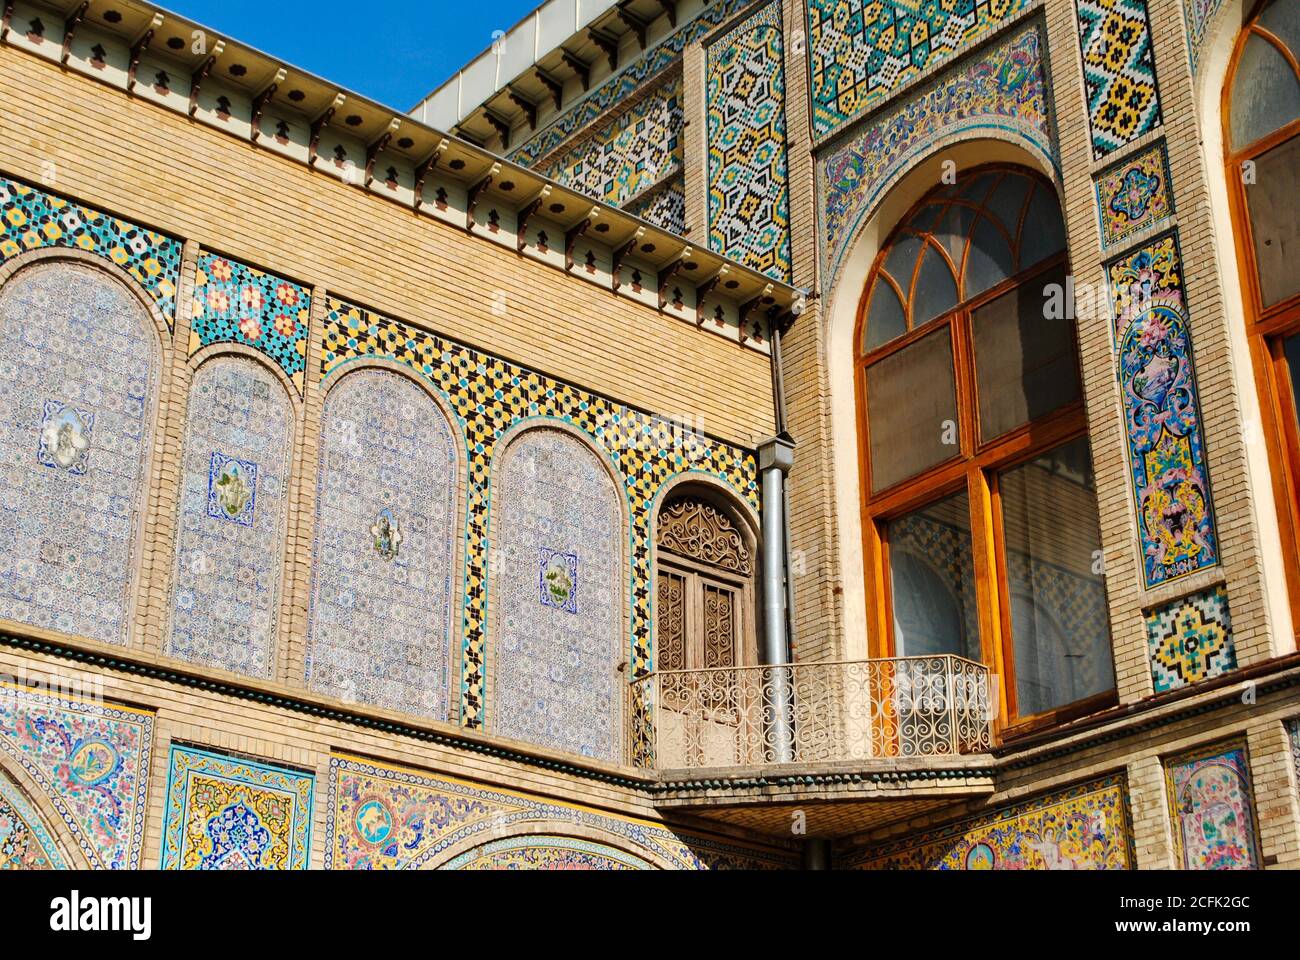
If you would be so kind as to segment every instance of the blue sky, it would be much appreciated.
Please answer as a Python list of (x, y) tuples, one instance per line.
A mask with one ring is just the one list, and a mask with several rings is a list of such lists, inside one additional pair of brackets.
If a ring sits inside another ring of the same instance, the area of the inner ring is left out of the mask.
[(492, 43), (493, 30), (507, 30), (538, 5), (539, 0), (368, 0), (364, 4), (326, 0), (161, 0), (161, 6), (403, 112)]

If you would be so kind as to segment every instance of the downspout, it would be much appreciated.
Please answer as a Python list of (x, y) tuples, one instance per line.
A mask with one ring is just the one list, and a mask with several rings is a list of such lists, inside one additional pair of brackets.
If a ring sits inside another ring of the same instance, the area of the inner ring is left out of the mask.
[(765, 665), (776, 668), (768, 671), (769, 700), (765, 720), (774, 763), (788, 763), (794, 760), (793, 716), (791, 699), (789, 629), (791, 610), (788, 594), (788, 549), (785, 478), (793, 463), (794, 442), (786, 430), (784, 390), (780, 351), (780, 319), (773, 318), (770, 342), (776, 434), (758, 445), (759, 467), (762, 479), (762, 512), (764, 627), (763, 660)]

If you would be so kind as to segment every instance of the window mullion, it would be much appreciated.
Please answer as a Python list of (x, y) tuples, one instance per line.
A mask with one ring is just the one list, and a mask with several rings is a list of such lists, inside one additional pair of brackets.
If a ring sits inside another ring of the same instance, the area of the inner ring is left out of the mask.
[(1014, 687), (1007, 676), (1011, 666), (1010, 657), (1004, 655), (1003, 609), (1006, 605), (1005, 569), (1000, 560), (1002, 544), (996, 522), (995, 484), (984, 470), (973, 464), (967, 475), (971, 522), (972, 554), (975, 567), (976, 590), (982, 659), (993, 674), (1002, 678), (997, 694), (1001, 705), (999, 716), (1006, 716), (1008, 707), (1014, 705)]

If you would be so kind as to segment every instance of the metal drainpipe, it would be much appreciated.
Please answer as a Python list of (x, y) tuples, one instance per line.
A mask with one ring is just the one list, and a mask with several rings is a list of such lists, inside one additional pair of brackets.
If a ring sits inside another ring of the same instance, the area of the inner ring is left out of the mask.
[(803, 869), (808, 870), (831, 870), (830, 843), (829, 839), (813, 837), (805, 840), (803, 850)]
[[(785, 477), (793, 463), (794, 442), (785, 429), (784, 385), (781, 372), (779, 323), (774, 321), (771, 343), (775, 416), (778, 433), (758, 445), (759, 466), (762, 477), (762, 503), (764, 630), (763, 659), (766, 666), (783, 667), (790, 663), (789, 637), (790, 607), (788, 600), (788, 558)], [(769, 670), (771, 698), (765, 719), (775, 762), (784, 763), (794, 760), (790, 673), (788, 669)]]

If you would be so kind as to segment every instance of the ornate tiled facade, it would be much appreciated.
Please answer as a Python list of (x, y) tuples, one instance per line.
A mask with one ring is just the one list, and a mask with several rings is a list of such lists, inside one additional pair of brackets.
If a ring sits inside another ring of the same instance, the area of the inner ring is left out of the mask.
[(707, 46), (708, 223), (710, 248), (777, 279), (788, 282), (791, 269), (786, 145), (784, 57), (780, 5), (774, 0)]
[(234, 870), (278, 870), (305, 869), (309, 866), (314, 778), (312, 774), (175, 744), (171, 750), (164, 814), (161, 869)]
[(446, 720), (449, 710), (454, 544), (460, 525), (456, 510), (458, 466), (456, 439), (444, 414), (432, 398), (408, 377), (384, 370), (362, 369), (342, 377), (328, 393), (323, 413), (312, 561), (313, 578), (306, 672), (310, 688), (352, 700)]
[(263, 353), (282, 369), (302, 394), (310, 309), (310, 292), (300, 285), (225, 257), (203, 251), (199, 257), (192, 310), (189, 352), (191, 356), (205, 346), (216, 343), (239, 343)]
[(1184, 19), (1191, 67), (1194, 75), (1197, 71), (1209, 24), (1222, 5), (1223, 0), (1183, 0)]
[(260, 362), (241, 356), (221, 356), (206, 362), (195, 374), (188, 399), (167, 653), (194, 662), (259, 677), (272, 676), (278, 628), (290, 465), (293, 448), (294, 413), (283, 384)]
[(607, 469), (581, 441), (566, 432), (545, 428), (526, 431), (506, 447), (494, 469), (496, 488), (492, 536), (496, 614), (494, 638), (490, 648), (494, 666), (494, 692), (487, 727), (500, 735), (611, 762), (622, 760), (621, 674), (616, 670), (623, 655), (623, 546), (621, 497)]
[(0, 770), (0, 870), (36, 870), (67, 869), (68, 865), (49, 830), (38, 813), (16, 784)]
[(1164, 142), (1160, 141), (1149, 148), (1129, 157), (1098, 175), (1095, 180), (1103, 249), (1117, 247), (1124, 239), (1140, 231), (1154, 228), (1169, 219), (1174, 212), (1173, 190)]
[(1161, 125), (1161, 111), (1146, 0), (1076, 0), (1093, 155), (1094, 159), (1099, 159)]
[(1032, 0), (965, 0), (961, 2), (927, 2), (915, 0), (807, 0), (814, 139), (823, 140), (876, 103), (954, 56), (1030, 6)]
[(537, 163), (538, 172), (610, 205), (622, 206), (678, 171), (682, 168), (682, 130), (683, 114), (681, 77), (676, 76), (643, 93), (631, 104), (555, 156)]
[(704, 9), (700, 15), (678, 27), (673, 33), (590, 92), (534, 136), (509, 154), (509, 158), (519, 164), (530, 167), (549, 155), (592, 122), (607, 116), (610, 110), (630, 99), (650, 81), (657, 80), (664, 71), (677, 62), (687, 45), (705, 36), (749, 5), (753, 0), (717, 0)]
[(1127, 791), (1123, 777), (1115, 775), (957, 822), (866, 849), (852, 859), (848, 865), (861, 869), (1020, 870), (1110, 870), (1131, 868), (1133, 862)]
[(685, 231), (686, 204), (683, 179), (679, 176), (639, 197), (624, 208), (627, 212), (664, 229), (680, 234)]
[(1041, 62), (1042, 43), (1038, 27), (1030, 25), (995, 43), (968, 62), (953, 67), (915, 96), (866, 123), (817, 161), (817, 183), (821, 206), (820, 228), (823, 289), (830, 290), (836, 274), (861, 226), (897, 178), (932, 150), (937, 140), (962, 133), (1007, 137), (1033, 151), (1048, 164), (1055, 166), (1055, 146), (1047, 89)]
[(414, 768), (384, 764), (338, 753), (331, 757), (325, 831), (325, 869), (415, 869), (444, 865), (469, 847), (468, 861), (484, 855), (483, 846), (544, 827), (548, 834), (565, 835), (567, 824), (574, 833), (600, 833), (628, 848), (642, 852), (645, 860), (679, 869), (767, 869), (790, 865), (790, 860), (774, 852), (697, 835), (681, 834), (645, 821), (611, 816), (583, 806), (563, 804), (453, 778), (436, 776)]
[(1166, 784), (1176, 863), (1179, 868), (1193, 870), (1255, 869), (1261, 865), (1249, 767), (1245, 743), (1239, 741), (1196, 750), (1165, 761)]
[(1148, 613), (1146, 619), (1149, 652), (1154, 690), (1158, 693), (1179, 688), (1221, 675), (1237, 666), (1226, 587), (1219, 585), (1179, 599)]
[(1130, 468), (1136, 504), (1145, 585), (1149, 588), (1218, 564), (1218, 546), (1197, 393), (1180, 254), (1176, 234), (1170, 232), (1107, 266), (1110, 294), (1116, 318), (1115, 337), (1119, 353), (1119, 379), (1124, 402)]
[(1285, 726), (1287, 733), (1293, 763), (1298, 783), (1300, 783), (1300, 718), (1295, 718), (1286, 722)]
[(442, 868), (449, 870), (642, 870), (653, 869), (645, 861), (607, 845), (565, 837), (539, 835), (494, 841), (456, 857)]
[(86, 251), (101, 256), (130, 274), (151, 298), (171, 329), (174, 324), (182, 251), (182, 242), (172, 238), (0, 175), (0, 264), (27, 251), (55, 247)]
[(0, 428), (0, 618), (116, 644), (128, 643), (131, 631), (133, 571), (140, 555), (140, 518), (145, 509), (150, 459), (153, 449), (161, 364), (159, 333), (143, 305), (120, 281), (92, 266), (58, 261), (38, 263), (17, 273), (0, 292), (0, 407), (7, 411)]
[(659, 418), (637, 411), (395, 320), (331, 298), (325, 322), (322, 370), (326, 377), (352, 361), (370, 357), (387, 358), (410, 367), (445, 397), (465, 438), (468, 463), (467, 516), (461, 693), (462, 722), (471, 727), (482, 725), (489, 551), (488, 530), (491, 467), (498, 440), (510, 427), (526, 417), (555, 418), (579, 428), (608, 455), (622, 481), (631, 511), (631, 671), (636, 676), (652, 668), (649, 584), (651, 509), (665, 482), (684, 473), (699, 473), (717, 477), (755, 510), (759, 501), (755, 454), (688, 431)]
[(91, 867), (101, 869), (134, 869), (140, 866), (154, 725), (152, 713), (128, 707), (90, 701), (7, 684), (0, 686), (0, 753), (23, 770), (47, 797), (77, 841), (83, 856)]

